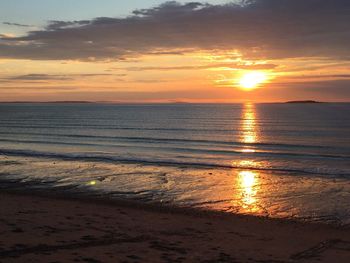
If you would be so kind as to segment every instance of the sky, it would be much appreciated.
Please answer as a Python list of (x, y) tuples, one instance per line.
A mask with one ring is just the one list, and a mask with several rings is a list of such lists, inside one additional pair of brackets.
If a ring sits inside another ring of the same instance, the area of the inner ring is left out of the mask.
[(276, 102), (293, 100), (350, 101), (350, 0), (240, 0), (234, 1), (215, 0), (205, 2), (145, 0), (116, 1), (112, 0), (0, 0), (0, 101), (69, 101), (154, 102)]

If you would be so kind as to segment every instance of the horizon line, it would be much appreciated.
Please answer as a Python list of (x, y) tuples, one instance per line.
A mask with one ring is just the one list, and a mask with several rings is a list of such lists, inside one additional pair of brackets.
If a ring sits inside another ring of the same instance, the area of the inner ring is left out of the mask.
[(311, 103), (309, 104), (316, 103), (350, 103), (350, 101), (324, 101), (306, 100), (302, 100), (280, 101), (274, 101), (258, 102), (248, 101), (226, 102), (220, 102), (216, 101), (212, 102), (194, 102), (178, 101), (180, 102), (172, 101), (159, 102), (135, 101), (130, 102), (118, 101), (83, 101), (85, 100), (79, 101), (69, 101), (64, 100), (60, 101), (0, 101), (0, 103), (5, 104), (19, 104), (23, 103), (24, 104), (29, 103), (46, 104), (44, 103), (50, 104), (48, 103), (55, 104), (240, 104), (244, 103), (265, 104), (273, 104), (296, 103)]

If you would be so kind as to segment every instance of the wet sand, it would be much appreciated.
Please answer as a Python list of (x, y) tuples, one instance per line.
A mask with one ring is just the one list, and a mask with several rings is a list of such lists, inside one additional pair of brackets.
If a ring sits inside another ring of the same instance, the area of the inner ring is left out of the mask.
[(322, 224), (299, 223), (285, 220), (260, 218), (251, 216), (233, 215), (214, 212), (201, 212), (185, 209), (167, 209), (116, 202), (110, 203), (99, 201), (83, 200), (35, 195), (0, 192), (0, 262), (338, 262), (350, 262), (350, 227), (334, 227)]

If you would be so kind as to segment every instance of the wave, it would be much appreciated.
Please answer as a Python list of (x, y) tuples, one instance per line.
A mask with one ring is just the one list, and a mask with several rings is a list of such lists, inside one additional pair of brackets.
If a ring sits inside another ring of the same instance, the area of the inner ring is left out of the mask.
[(88, 142), (71, 142), (53, 141), (31, 140), (22, 140), (4, 139), (0, 139), (0, 142), (21, 143), (33, 144), (56, 145), (86, 146), (95, 146), (111, 148), (129, 148), (131, 147), (140, 149), (155, 150), (166, 150), (172, 152), (183, 152), (195, 154), (210, 154), (233, 155), (238, 155), (249, 154), (249, 156), (280, 157), (297, 157), (301, 158), (305, 157), (312, 158), (321, 158), (344, 159), (350, 159), (350, 156), (346, 155), (341, 155), (323, 154), (317, 153), (317, 154), (301, 152), (300, 153), (292, 152), (288, 152), (274, 151), (276, 152), (258, 150), (260, 151), (246, 153), (243, 151), (238, 150), (210, 149), (203, 149), (187, 147), (188, 148), (178, 147), (169, 147), (157, 146), (131, 145), (109, 144), (100, 144)]
[(212, 163), (194, 162), (182, 162), (166, 160), (152, 160), (137, 158), (123, 158), (112, 156), (105, 156), (89, 154), (79, 154), (57, 153), (33, 151), (21, 150), (0, 149), (0, 155), (15, 156), (19, 157), (50, 158), (58, 159), (66, 161), (98, 162), (115, 163), (140, 164), (149, 165), (179, 167), (206, 168), (229, 169), (251, 170), (256, 171), (276, 172), (287, 173), (293, 175), (305, 175), (330, 176), (342, 177), (347, 179), (350, 178), (350, 173), (329, 172), (321, 171), (315, 171), (303, 169), (299, 169), (276, 167), (277, 168), (271, 167), (239, 166)]
[[(72, 124), (57, 123), (52, 125), (42, 124), (20, 124), (2, 125), (8, 129), (12, 128), (25, 129), (59, 129), (63, 130), (72, 129), (86, 129), (90, 128), (96, 130), (111, 130), (116, 131), (120, 130), (131, 131), (153, 131), (176, 132), (183, 132), (214, 133), (218, 133), (223, 134), (235, 132), (240, 132), (240, 129), (236, 129), (232, 127), (228, 128), (211, 128), (207, 125), (197, 126), (197, 128), (181, 128), (173, 127), (169, 128), (155, 127), (125, 127), (109, 125), (97, 124), (82, 124), (80, 125), (76, 123)], [(271, 129), (269, 133), (275, 132), (279, 134), (289, 134), (293, 133), (297, 134), (301, 131), (296, 130), (294, 125), (292, 129)], [(315, 134), (313, 136), (321, 137), (323, 135)], [(330, 130), (328, 127), (325, 131), (329, 132)], [(319, 133), (323, 130), (318, 129)]]
[(75, 128), (77, 129), (82, 128), (86, 129), (87, 128), (92, 128), (98, 130), (131, 130), (140, 131), (144, 130), (149, 131), (172, 131), (179, 132), (177, 131), (199, 132), (208, 132), (206, 131), (215, 132), (231, 132), (234, 130), (232, 129), (211, 129), (200, 127), (202, 128), (163, 128), (157, 127), (159, 128), (135, 127), (121, 127), (109, 125), (105, 125), (99, 124), (93, 125), (89, 124), (89, 125), (84, 124), (80, 125), (74, 124), (63, 124), (51, 125), (39, 124), (35, 125), (31, 124), (26, 125), (20, 124), (22, 125), (6, 125), (6, 128), (19, 128), (24, 129), (31, 128), (36, 129), (34, 128), (47, 129), (70, 129)]
[(258, 146), (285, 148), (297, 148), (320, 149), (348, 150), (350, 154), (350, 149), (347, 147), (340, 147), (317, 145), (294, 144), (276, 143), (265, 143), (261, 142), (247, 143), (236, 141), (224, 141), (214, 140), (192, 139), (163, 138), (143, 137), (112, 136), (91, 135), (75, 134), (50, 134), (44, 133), (22, 132), (10, 132), (12, 133), (4, 132), (0, 132), (1, 135), (26, 135), (37, 136), (54, 137), (75, 138), (98, 139), (129, 141), (136, 142), (147, 142), (178, 143), (197, 143), (212, 144), (232, 146), (239, 146), (260, 147)]

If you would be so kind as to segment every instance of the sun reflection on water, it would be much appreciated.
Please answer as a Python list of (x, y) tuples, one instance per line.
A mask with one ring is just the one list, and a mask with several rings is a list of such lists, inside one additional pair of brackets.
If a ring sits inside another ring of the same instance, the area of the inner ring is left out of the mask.
[[(259, 213), (261, 209), (258, 203), (257, 195), (260, 188), (259, 175), (259, 171), (243, 170), (238, 172), (237, 176), (236, 187), (235, 195), (234, 200), (236, 206), (238, 205), (240, 210), (244, 212), (253, 213)], [(258, 140), (258, 134), (256, 124), (256, 117), (255, 108), (254, 104), (250, 103), (246, 103), (243, 107), (242, 119), (241, 126), (241, 142), (245, 144), (241, 150), (242, 153), (253, 153), (257, 151), (252, 144), (256, 143)], [(248, 159), (238, 161), (238, 165), (243, 168), (245, 167), (250, 169), (257, 166), (256, 161)]]
[[(258, 141), (258, 137), (256, 125), (256, 117), (255, 108), (254, 104), (250, 103), (246, 103), (243, 107), (243, 111), (241, 127), (242, 133), (241, 141), (244, 143), (249, 144), (255, 143)], [(252, 148), (246, 148), (246, 149), (243, 150), (249, 149), (248, 150)]]

